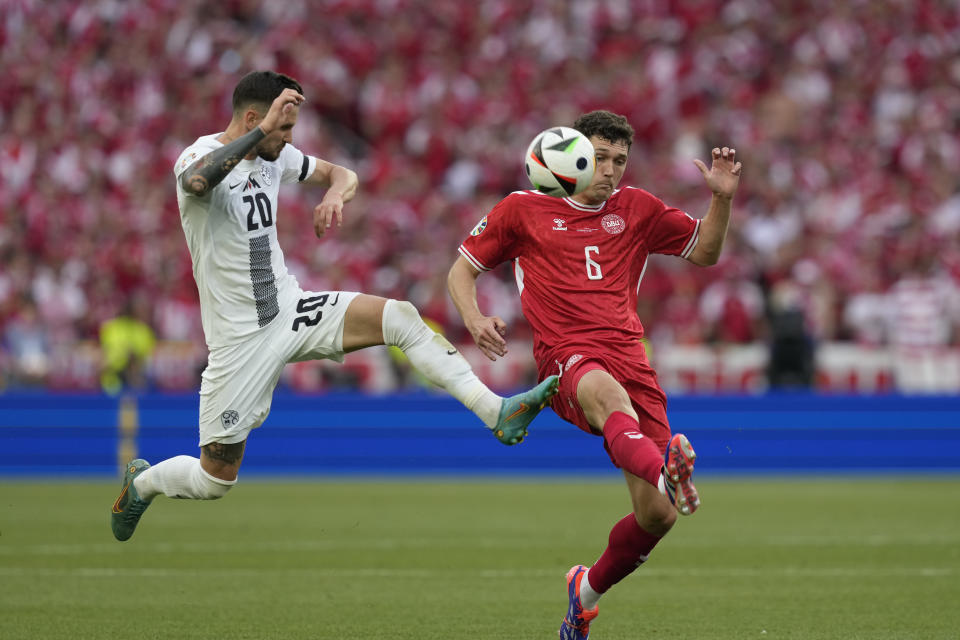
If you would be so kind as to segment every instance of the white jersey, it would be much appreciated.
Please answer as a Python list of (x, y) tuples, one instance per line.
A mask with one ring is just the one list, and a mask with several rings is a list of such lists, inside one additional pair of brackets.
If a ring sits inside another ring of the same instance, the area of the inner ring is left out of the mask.
[(175, 164), (176, 186), (182, 225), (190, 253), (201, 305), (202, 324), (208, 348), (222, 347), (238, 343), (258, 332), (276, 317), (281, 305), (288, 304), (299, 294), (299, 286), (295, 278), (288, 273), (277, 237), (276, 222), (280, 184), (301, 181), (310, 176), (316, 167), (316, 160), (287, 143), (276, 161), (271, 162), (258, 157), (252, 161), (244, 159), (204, 198), (188, 194), (180, 186), (179, 175), (199, 158), (224, 145), (217, 140), (221, 133), (201, 137), (181, 153)]
[(956, 320), (960, 315), (960, 294), (950, 279), (942, 276), (906, 276), (893, 285), (888, 296), (890, 312), (889, 323), (889, 333), (892, 345), (903, 347), (943, 347), (949, 345)]

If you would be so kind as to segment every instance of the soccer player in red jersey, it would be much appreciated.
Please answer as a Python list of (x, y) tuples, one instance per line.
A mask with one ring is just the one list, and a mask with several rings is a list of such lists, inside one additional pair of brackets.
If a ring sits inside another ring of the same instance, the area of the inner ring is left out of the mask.
[(586, 640), (601, 595), (637, 568), (676, 521), (678, 513), (691, 514), (700, 504), (692, 479), (695, 452), (683, 434), (672, 435), (666, 413), (666, 398), (641, 344), (643, 329), (636, 311), (638, 291), (650, 253), (677, 255), (701, 267), (716, 264), (722, 249), (742, 168), (732, 148), (713, 148), (711, 167), (694, 160), (713, 196), (704, 218), (697, 220), (637, 187), (617, 188), (624, 173), (634, 132), (625, 117), (606, 111), (594, 111), (581, 116), (572, 126), (593, 142), (597, 168), (589, 188), (572, 197), (556, 198), (533, 191), (516, 191), (499, 202), (463, 242), (447, 278), (450, 294), (479, 349), (492, 361), (507, 354), (506, 325), (500, 317), (484, 315), (477, 305), (476, 278), (506, 260), (512, 260), (524, 315), (534, 332), (534, 353), (540, 378), (559, 373), (561, 386), (551, 405), (558, 415), (587, 432), (602, 437), (611, 460), (624, 472), (633, 510), (613, 526), (606, 549), (592, 566), (575, 565), (567, 574), (568, 610), (560, 629), (561, 639)]

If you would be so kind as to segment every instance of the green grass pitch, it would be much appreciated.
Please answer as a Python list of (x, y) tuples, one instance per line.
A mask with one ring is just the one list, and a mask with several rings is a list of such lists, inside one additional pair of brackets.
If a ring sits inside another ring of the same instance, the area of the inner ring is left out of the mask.
[[(624, 483), (616, 478), (580, 481), (423, 479), (419, 480), (269, 480), (247, 477), (223, 500), (205, 503), (157, 498), (129, 543), (114, 542), (107, 521), (118, 483), (28, 483), (0, 480), (0, 638), (251, 639), (554, 639), (566, 606), (564, 574), (573, 563), (590, 564), (603, 549), (610, 526), (629, 510)], [(682, 519), (645, 565), (605, 596), (590, 639), (845, 639), (960, 639), (960, 478), (735, 479), (705, 476), (698, 479), (704, 505), (696, 515)]]

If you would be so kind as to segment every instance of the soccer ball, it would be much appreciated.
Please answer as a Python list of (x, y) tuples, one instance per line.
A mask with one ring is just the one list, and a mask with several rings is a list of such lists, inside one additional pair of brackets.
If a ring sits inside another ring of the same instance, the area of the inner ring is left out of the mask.
[(534, 188), (547, 195), (557, 197), (566, 197), (575, 195), (586, 189), (591, 183), (595, 169), (595, 151), (589, 139), (577, 130), (567, 127), (557, 126), (543, 131), (536, 136), (528, 147), (524, 160), (526, 174)]

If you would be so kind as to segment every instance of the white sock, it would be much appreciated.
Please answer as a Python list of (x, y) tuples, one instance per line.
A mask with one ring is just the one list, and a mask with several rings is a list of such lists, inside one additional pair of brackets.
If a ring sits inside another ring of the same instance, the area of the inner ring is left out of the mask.
[(172, 498), (208, 500), (222, 498), (238, 480), (228, 481), (214, 477), (201, 468), (200, 459), (184, 455), (158, 462), (139, 475), (134, 481), (135, 488), (142, 499), (149, 500), (161, 493)]
[(390, 299), (386, 303), (383, 311), (382, 330), (385, 344), (400, 348), (416, 369), (432, 383), (444, 389), (478, 416), (488, 428), (496, 427), (503, 398), (494, 393), (478, 379), (466, 359), (441, 335), (435, 332), (424, 323), (415, 307), (409, 302)]
[(589, 570), (587, 570), (581, 579), (580, 588), (580, 598), (583, 608), (587, 610), (592, 609), (596, 606), (602, 594), (595, 592), (588, 581)]

